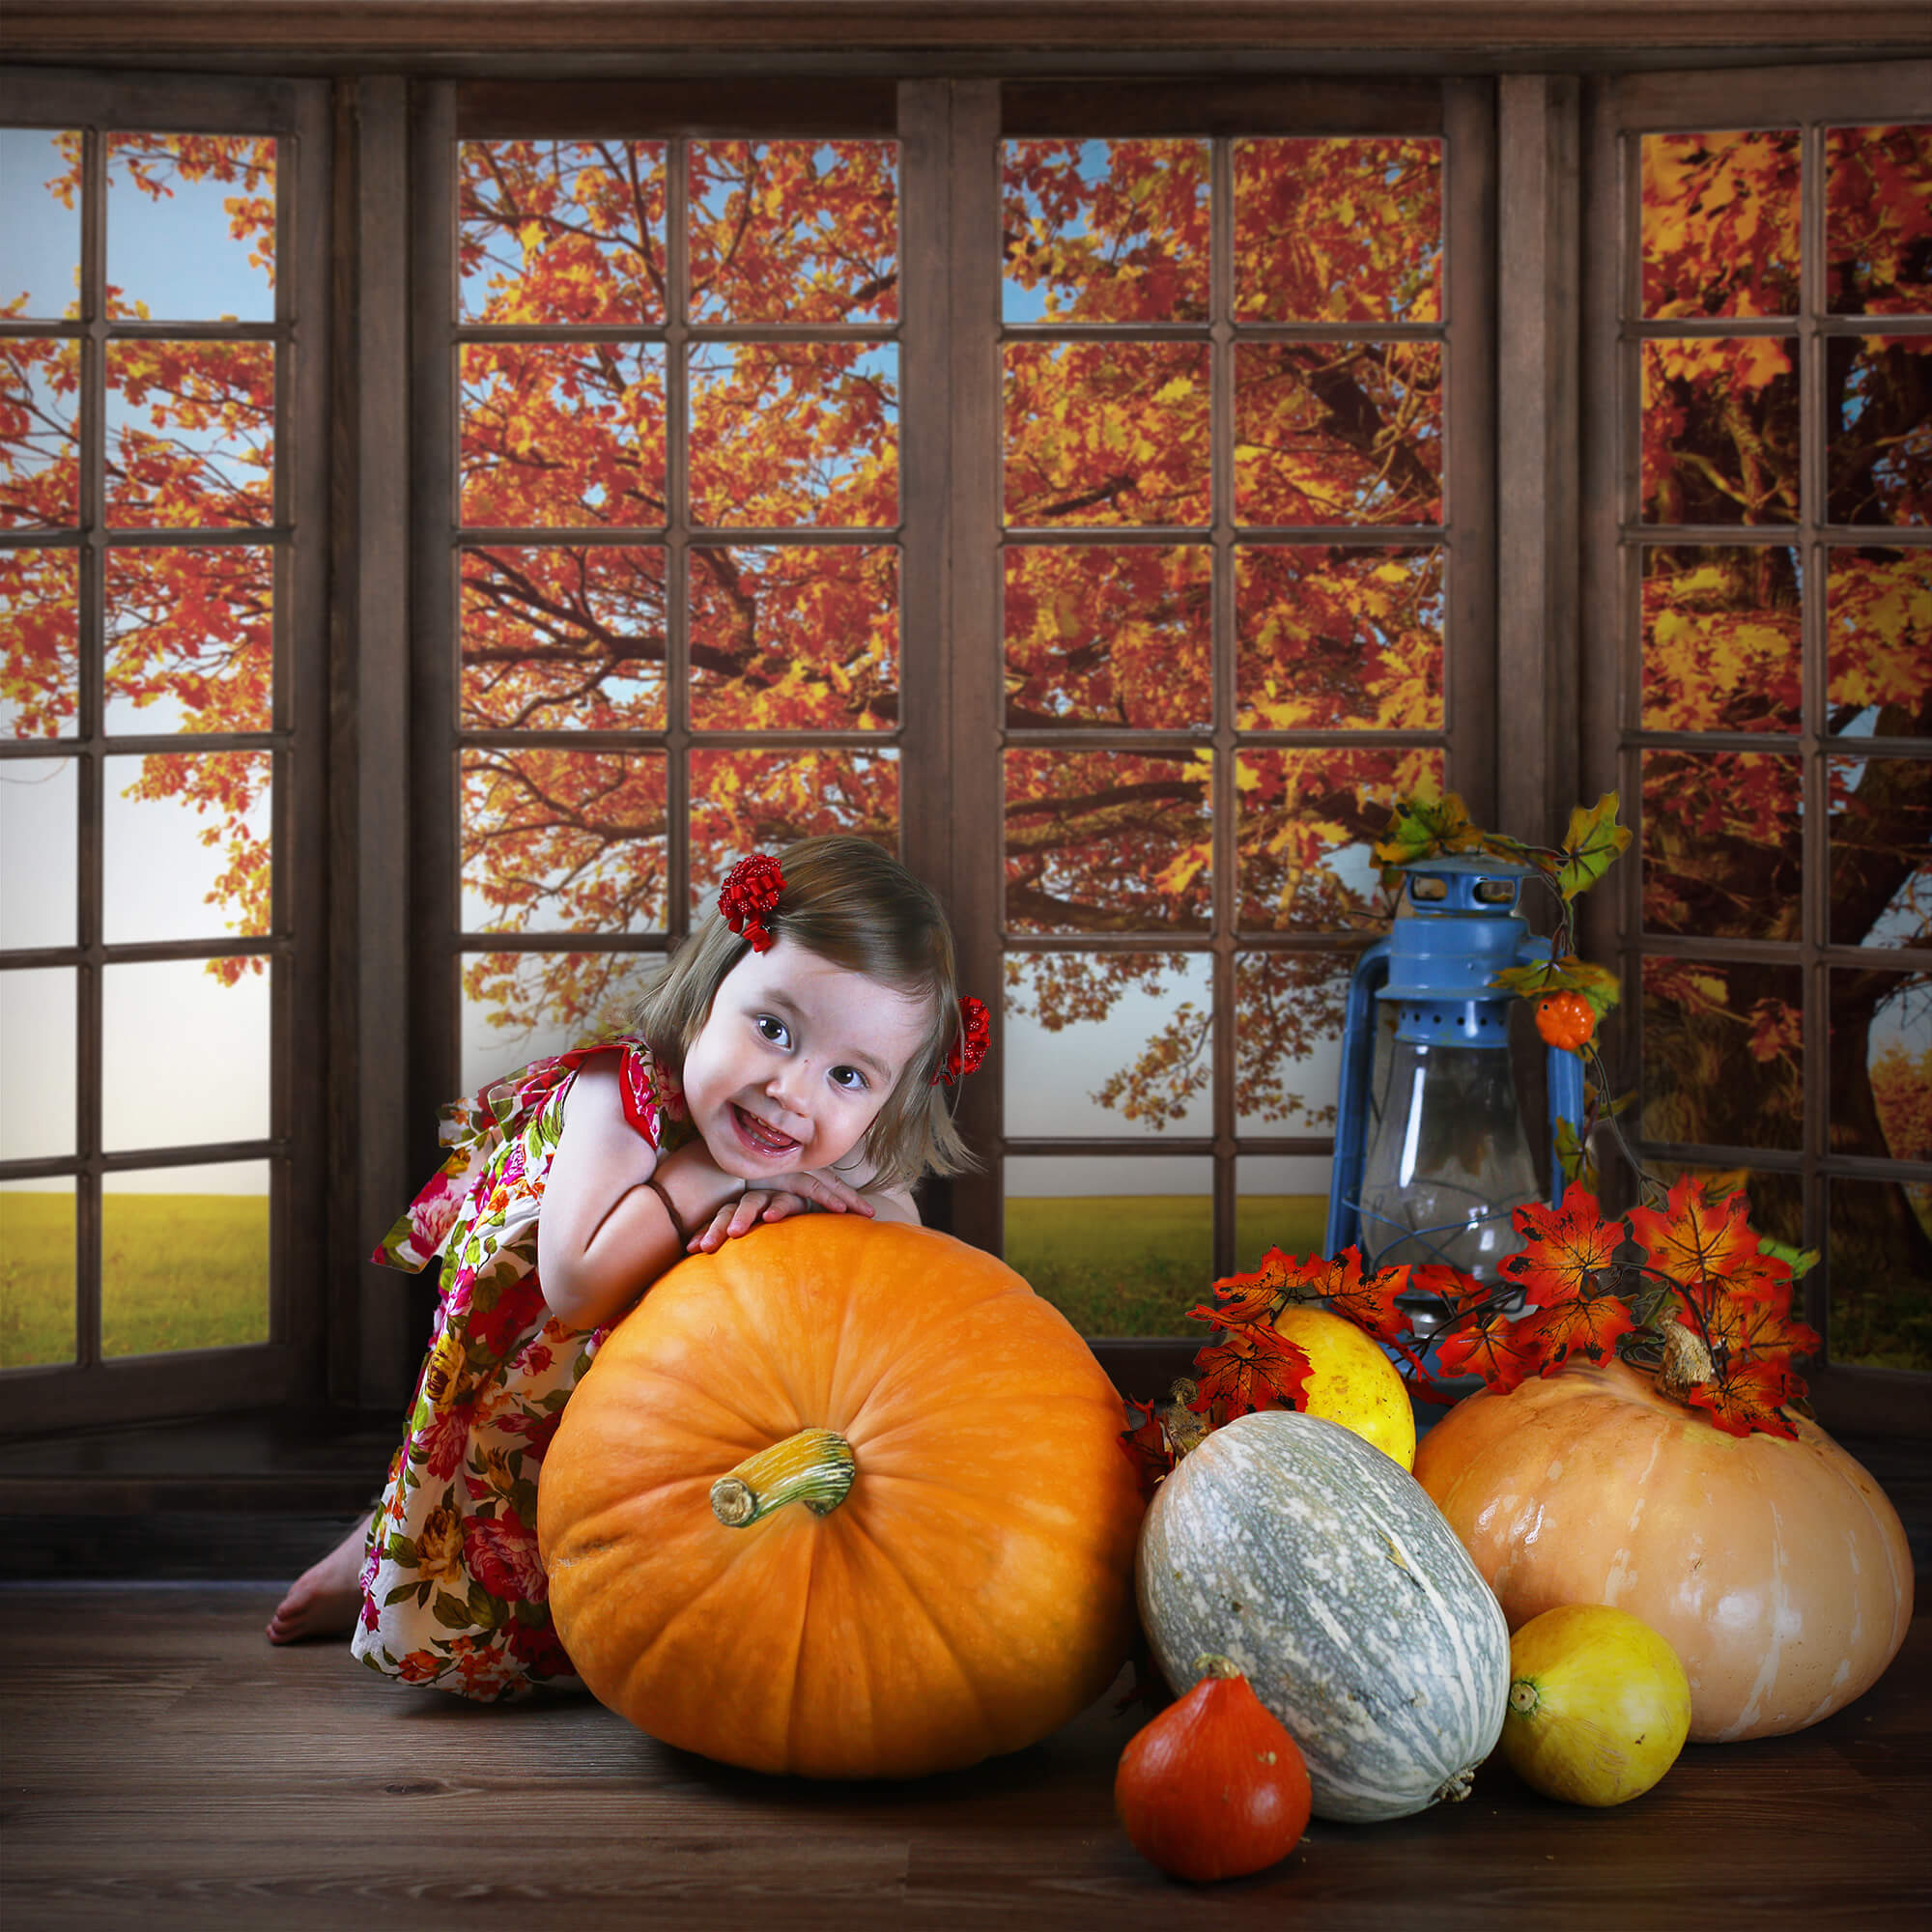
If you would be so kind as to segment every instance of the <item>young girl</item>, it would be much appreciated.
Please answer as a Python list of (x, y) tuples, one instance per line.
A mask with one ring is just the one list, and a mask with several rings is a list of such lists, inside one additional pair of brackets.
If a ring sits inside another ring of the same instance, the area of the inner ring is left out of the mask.
[(986, 1009), (957, 996), (952, 940), (937, 897), (872, 843), (832, 836), (743, 861), (727, 878), (717, 907), (637, 1010), (633, 1030), (533, 1064), (444, 1114), (449, 1159), (373, 1258), (413, 1271), (442, 1257), (439, 1313), (405, 1435), (374, 1518), (292, 1586), (267, 1630), (277, 1643), (355, 1628), (354, 1652), (378, 1671), (487, 1700), (577, 1681), (551, 1625), (534, 1530), (538, 1470), (563, 1406), (614, 1320), (675, 1262), (801, 1211), (849, 1212), (918, 1222), (909, 1188), (923, 1173), (956, 1173), (968, 1164), (944, 1091), (984, 1057)]

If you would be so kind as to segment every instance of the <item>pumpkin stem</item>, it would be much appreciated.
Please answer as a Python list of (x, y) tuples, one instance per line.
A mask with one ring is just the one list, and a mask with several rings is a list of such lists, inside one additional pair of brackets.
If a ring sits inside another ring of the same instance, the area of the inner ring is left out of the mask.
[(1519, 1678), (1514, 1681), (1509, 1691), (1508, 1702), (1510, 1710), (1519, 1717), (1529, 1717), (1540, 1706), (1540, 1695), (1532, 1679)]
[(717, 1519), (727, 1527), (745, 1528), (791, 1501), (802, 1501), (813, 1515), (822, 1516), (837, 1508), (850, 1491), (856, 1473), (850, 1442), (832, 1430), (806, 1429), (749, 1457), (711, 1486), (710, 1502)]
[(1195, 1667), (1202, 1676), (1222, 1679), (1241, 1678), (1245, 1675), (1240, 1666), (1225, 1656), (1211, 1653), (1205, 1653), (1197, 1658)]

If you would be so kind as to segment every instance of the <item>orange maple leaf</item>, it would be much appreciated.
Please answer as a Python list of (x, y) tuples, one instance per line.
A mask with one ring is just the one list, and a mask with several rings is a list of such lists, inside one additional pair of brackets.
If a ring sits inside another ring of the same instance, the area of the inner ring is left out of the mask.
[(1708, 1412), (1714, 1425), (1733, 1435), (1744, 1436), (1758, 1431), (1795, 1440), (1797, 1431), (1780, 1406), (1803, 1393), (1803, 1385), (1785, 1367), (1767, 1361), (1746, 1359), (1735, 1360), (1709, 1380), (1689, 1388), (1685, 1400)]
[(1203, 1348), (1195, 1357), (1195, 1372), (1200, 1393), (1191, 1407), (1208, 1414), (1216, 1428), (1238, 1415), (1265, 1408), (1299, 1408), (1304, 1402), (1310, 1364), (1306, 1350), (1264, 1324), (1246, 1324), (1230, 1330), (1225, 1340)]
[(1443, 1377), (1476, 1375), (1494, 1391), (1505, 1393), (1521, 1383), (1531, 1372), (1540, 1368), (1540, 1353), (1520, 1331), (1521, 1325), (1499, 1314), (1490, 1314), (1472, 1324), (1443, 1336), (1437, 1348), (1437, 1360)]
[(1612, 1292), (1593, 1294), (1581, 1293), (1539, 1309), (1536, 1314), (1518, 1323), (1520, 1349), (1536, 1350), (1540, 1357), (1539, 1373), (1548, 1377), (1577, 1355), (1598, 1362), (1607, 1359), (1619, 1335), (1633, 1331), (1635, 1324), (1632, 1309), (1619, 1294)]
[(1513, 1216), (1517, 1229), (1530, 1236), (1525, 1248), (1502, 1262), (1502, 1271), (1521, 1285), (1528, 1303), (1549, 1309), (1573, 1297), (1591, 1295), (1594, 1279), (1612, 1267), (1614, 1255), (1628, 1236), (1623, 1221), (1604, 1221), (1596, 1199), (1579, 1182), (1570, 1183), (1560, 1208), (1553, 1211), (1534, 1203), (1518, 1208)]
[(1787, 1264), (1760, 1251), (1757, 1235), (1748, 1227), (1748, 1199), (1740, 1191), (1713, 1203), (1696, 1178), (1687, 1172), (1672, 1185), (1664, 1210), (1638, 1207), (1630, 1214), (1631, 1236), (1648, 1250), (1652, 1264), (1688, 1292), (1749, 1296), (1766, 1286), (1790, 1278)]

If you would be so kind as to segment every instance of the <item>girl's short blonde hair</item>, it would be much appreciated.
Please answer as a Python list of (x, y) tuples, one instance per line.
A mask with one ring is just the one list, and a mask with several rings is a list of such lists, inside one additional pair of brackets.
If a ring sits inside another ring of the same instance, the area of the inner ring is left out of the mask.
[[(951, 1116), (948, 1086), (934, 1079), (962, 1034), (954, 952), (947, 918), (937, 895), (882, 848), (857, 836), (833, 835), (802, 839), (777, 855), (784, 885), (775, 909), (763, 916), (774, 940), (784, 937), (835, 965), (854, 971), (925, 1004), (928, 1021), (920, 1046), (867, 1132), (864, 1151), (872, 1171), (868, 1188), (908, 1187), (924, 1174), (948, 1175), (978, 1166)], [(714, 906), (674, 957), (664, 977), (638, 1004), (634, 1025), (667, 1065), (680, 1068), (709, 1016), (720, 984), (750, 950), (749, 940), (732, 931)]]

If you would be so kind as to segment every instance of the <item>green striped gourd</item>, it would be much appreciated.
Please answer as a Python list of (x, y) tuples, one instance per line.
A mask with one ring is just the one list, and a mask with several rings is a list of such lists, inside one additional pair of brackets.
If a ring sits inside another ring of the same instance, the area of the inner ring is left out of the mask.
[(1160, 1668), (1177, 1689), (1191, 1686), (1204, 1652), (1230, 1657), (1303, 1749), (1318, 1817), (1353, 1823), (1398, 1817), (1467, 1796), (1472, 1772), (1497, 1744), (1510, 1687), (1509, 1633), (1498, 1602), (1429, 1495), (1397, 1463), (1344, 1427), (1296, 1411), (1267, 1410), (1241, 1416), (1208, 1435), (1160, 1485), (1142, 1528), (1136, 1574), (1141, 1617)]

